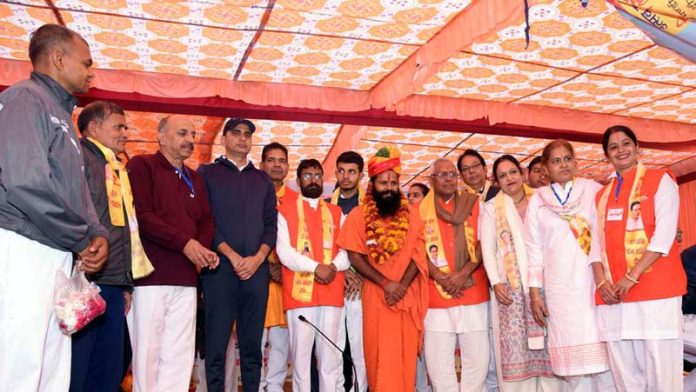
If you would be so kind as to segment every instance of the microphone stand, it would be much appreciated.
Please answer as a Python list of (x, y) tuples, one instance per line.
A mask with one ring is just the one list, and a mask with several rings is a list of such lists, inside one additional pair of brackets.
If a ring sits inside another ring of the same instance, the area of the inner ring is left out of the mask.
[(298, 318), (301, 321), (309, 325), (340, 352), (343, 358), (349, 361), (352, 367), (353, 371), (353, 380), (354, 390), (358, 392), (360, 391), (358, 383), (357, 375), (357, 371), (351, 356), (347, 355), (344, 350), (340, 348), (329, 338), (315, 325), (308, 320), (302, 315), (299, 315)]

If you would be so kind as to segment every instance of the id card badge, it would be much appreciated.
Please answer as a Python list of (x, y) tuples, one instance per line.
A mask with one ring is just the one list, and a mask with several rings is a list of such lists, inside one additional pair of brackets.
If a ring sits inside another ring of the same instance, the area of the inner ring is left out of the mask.
[(608, 210), (607, 217), (607, 221), (622, 221), (623, 217), (624, 209), (622, 208), (612, 208)]
[(439, 254), (438, 257), (431, 261), (435, 267), (436, 266), (438, 268), (446, 267), (449, 265), (447, 261), (444, 257), (439, 257)]

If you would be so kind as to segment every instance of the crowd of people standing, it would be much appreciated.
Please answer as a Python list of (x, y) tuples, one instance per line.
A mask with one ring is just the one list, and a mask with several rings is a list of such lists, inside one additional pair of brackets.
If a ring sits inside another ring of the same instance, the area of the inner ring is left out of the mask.
[[(124, 109), (112, 102), (94, 101), (81, 110), (75, 131), (71, 116), (76, 100), (73, 95), (86, 92), (93, 77), (88, 43), (76, 33), (59, 25), (45, 25), (32, 34), (29, 53), (34, 68), (31, 76), (0, 93), (0, 321), (0, 385), (11, 391), (117, 391), (124, 372), (123, 343), (127, 328), (132, 348), (133, 391), (188, 391), (194, 361), (197, 302), (202, 297), (205, 331), (205, 371), (208, 392), (225, 390), (228, 341), (234, 328), (239, 344), (243, 391), (281, 391), (291, 363), (293, 391), (343, 391), (346, 385), (357, 391), (486, 391), (682, 391), (682, 296), (687, 288), (676, 241), (679, 199), (676, 181), (667, 170), (646, 167), (639, 160), (639, 141), (631, 128), (613, 125), (602, 136), (601, 147), (615, 171), (606, 185), (578, 176), (574, 148), (564, 140), (551, 141), (525, 169), (513, 155), (502, 155), (493, 162), (491, 177), (481, 153), (468, 149), (454, 162), (443, 157), (430, 164), (429, 184), (415, 183), (402, 192), (400, 151), (391, 146), (380, 147), (367, 161), (356, 151), (343, 152), (336, 161), (336, 190), (330, 198), (322, 198), (326, 174), (319, 160), (305, 158), (298, 163), (294, 187), (288, 185), (288, 148), (276, 142), (265, 145), (258, 169), (249, 159), (256, 126), (250, 119), (232, 118), (225, 123), (220, 140), (226, 154), (195, 170), (186, 164), (195, 147), (197, 129), (186, 115), (169, 115), (161, 119), (157, 131), (158, 152), (121, 160), (129, 135)], [(73, 265), (100, 286), (107, 312), (70, 337), (59, 331), (52, 303), (56, 271), (70, 275)], [(461, 375), (455, 371), (455, 345), (461, 350)], [(366, 165), (368, 178), (366, 190), (361, 187)], [(263, 345), (269, 352), (264, 372)], [(345, 357), (332, 343), (351, 353)]]

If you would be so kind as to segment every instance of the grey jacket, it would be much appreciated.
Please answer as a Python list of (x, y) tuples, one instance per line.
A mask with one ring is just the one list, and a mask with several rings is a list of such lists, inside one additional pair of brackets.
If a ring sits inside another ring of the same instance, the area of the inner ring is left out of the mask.
[(21, 81), (0, 93), (0, 227), (9, 230), (46, 245), (64, 251), (80, 252), (88, 246), (90, 239), (99, 236), (108, 237), (108, 232), (99, 223), (91, 199), (83, 171), (83, 160), (78, 138), (71, 119), (71, 113), (77, 101), (55, 81), (45, 75), (33, 72), (29, 80)]
[(97, 215), (102, 225), (109, 231), (109, 256), (102, 269), (96, 273), (88, 275), (89, 279), (99, 284), (131, 287), (133, 283), (131, 268), (131, 249), (130, 232), (126, 212), (124, 211), (125, 226), (112, 226), (108, 204), (106, 184), (105, 168), (108, 162), (98, 147), (86, 138), (81, 138), (81, 143), (84, 161), (84, 170), (88, 186)]

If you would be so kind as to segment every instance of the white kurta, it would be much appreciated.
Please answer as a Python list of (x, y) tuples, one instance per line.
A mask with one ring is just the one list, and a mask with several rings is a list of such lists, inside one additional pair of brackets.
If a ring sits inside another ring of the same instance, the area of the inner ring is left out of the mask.
[[(600, 305), (598, 309), (600, 337), (602, 341), (612, 341), (632, 339), (682, 339), (682, 326), (681, 297), (673, 297), (664, 299), (622, 303), (614, 305)], [(647, 248), (648, 250), (666, 255), (670, 250), (674, 241), (679, 217), (679, 201), (678, 186), (670, 176), (666, 174), (662, 178), (655, 196), (655, 212), (656, 224), (654, 233)], [(618, 281), (620, 277), (615, 277), (613, 281)]]
[[(283, 215), (280, 213), (278, 214), (276, 251), (281, 262), (284, 266), (295, 272), (314, 272), (320, 263), (307, 256), (303, 255), (294, 248), (291, 243), (289, 228), (287, 221)], [(336, 267), (338, 272), (346, 271), (350, 266), (350, 262), (348, 259), (347, 253), (344, 249), (340, 249), (332, 261)], [(319, 199), (310, 199), (303, 196), (304, 201), (308, 202), (311, 208), (316, 210), (318, 207)], [(345, 221), (345, 215), (341, 215), (340, 225)]]
[(72, 253), (52, 248), (8, 230), (0, 228), (0, 389), (4, 391), (26, 391), (59, 392), (68, 390), (70, 382), (71, 339), (60, 331), (53, 304), (54, 290), (57, 272), (61, 271), (70, 277), (72, 262)]
[[(492, 287), (500, 283), (509, 283), (504, 264), (504, 251), (498, 246), (497, 237), (496, 216), (494, 199), (485, 203), (479, 226), (484, 266), (490, 283)], [(565, 386), (565, 380), (558, 378), (550, 378), (537, 376), (518, 381), (504, 381), (501, 367), (502, 357), (500, 338), (505, 332), (501, 331), (499, 319), (499, 303), (493, 295), (491, 300), (493, 333), (493, 346), (496, 357), (496, 370), (499, 381), (499, 389), (503, 392), (530, 391), (561, 391)], [(506, 217), (512, 233), (514, 250), (517, 256), (517, 262), (520, 272), (521, 284), (524, 291), (528, 292), (528, 266), (526, 249), (523, 239), (523, 222), (515, 206), (513, 199), (505, 194), (504, 199), (506, 210)], [(533, 342), (535, 349), (540, 348), (543, 344), (543, 339)]]
[[(658, 388), (675, 392), (681, 391), (683, 386), (681, 374), (683, 354), (683, 318), (681, 308), (681, 297), (669, 298), (598, 306), (598, 321), (600, 340), (608, 342), (610, 360), (616, 386), (621, 391), (644, 389), (652, 390)], [(679, 199), (678, 186), (670, 176), (666, 174), (662, 177), (655, 196), (655, 230), (646, 249), (666, 256), (669, 252), (675, 239), (679, 216)], [(614, 276), (614, 282), (620, 279)]]
[(561, 200), (566, 200), (569, 191), (571, 195), (565, 205), (578, 204), (577, 212), (589, 222), (592, 235), (592, 245), (591, 254), (598, 251), (599, 244), (594, 213), (595, 196), (601, 186), (594, 181), (581, 178), (576, 178), (572, 185), (562, 189), (556, 184), (540, 188), (530, 200), (525, 221), (525, 243), (527, 248), (529, 269), (528, 283), (530, 287), (543, 288), (545, 292), (545, 300), (549, 315), (547, 320), (549, 337), (549, 349), (554, 373), (563, 376), (571, 376), (603, 372), (608, 370), (608, 360), (605, 344), (600, 342), (597, 324), (596, 307), (594, 301), (594, 286), (592, 270), (588, 264), (588, 258), (578, 244), (567, 222), (544, 204), (556, 206), (561, 205), (552, 192), (551, 186), (556, 186), (556, 192)]
[[(326, 392), (335, 390), (342, 370), (342, 358), (340, 352), (318, 335), (311, 326), (298, 320), (299, 315), (304, 316), (308, 321), (315, 325), (334, 342), (338, 339), (341, 321), (343, 317), (344, 308), (331, 306), (310, 306), (287, 310), (286, 315), (288, 324), (290, 356), (293, 368), (293, 392), (308, 392), (310, 388), (310, 360), (313, 344), (316, 344), (317, 365), (320, 375), (319, 391)], [(288, 223), (284, 216), (279, 212), (276, 249), (280, 262), (286, 267), (295, 272), (314, 272), (319, 263), (315, 260), (298, 252), (296, 248), (292, 247)], [(332, 261), (338, 272), (346, 271), (350, 266), (350, 262), (344, 249), (340, 249)], [(308, 202), (311, 208), (316, 210), (319, 206), (319, 199), (302, 198)], [(346, 216), (342, 216), (340, 224), (344, 222)]]

